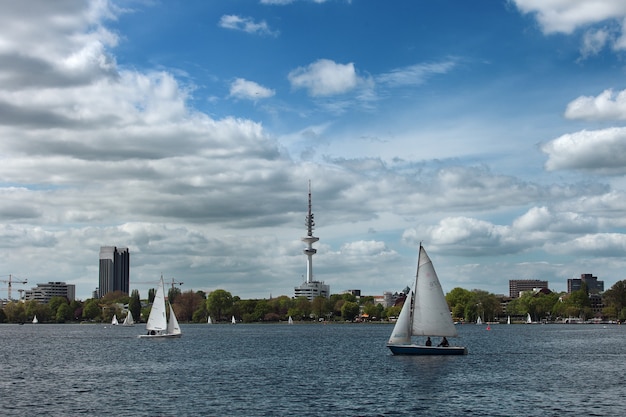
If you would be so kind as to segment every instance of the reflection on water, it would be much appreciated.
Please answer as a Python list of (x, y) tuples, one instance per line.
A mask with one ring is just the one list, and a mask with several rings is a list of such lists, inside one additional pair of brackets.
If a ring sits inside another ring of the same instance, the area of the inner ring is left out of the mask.
[(404, 357), (391, 355), (385, 345), (392, 328), (388, 325), (214, 325), (182, 325), (182, 339), (148, 340), (136, 338), (145, 329), (141, 326), (130, 327), (91, 325), (0, 325), (0, 354), (4, 378), (0, 379), (0, 409), (8, 415), (93, 416), (124, 415), (147, 416), (390, 416), (395, 415), (542, 416), (623, 415), (621, 380), (626, 370), (624, 349), (626, 326), (578, 325), (492, 325), (489, 331), (485, 326), (459, 325), (460, 343), (468, 347), (468, 356)]

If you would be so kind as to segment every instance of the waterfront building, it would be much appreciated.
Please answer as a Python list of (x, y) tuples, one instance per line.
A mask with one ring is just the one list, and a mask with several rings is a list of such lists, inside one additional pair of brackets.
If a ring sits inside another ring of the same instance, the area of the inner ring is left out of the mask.
[(548, 289), (548, 281), (538, 280), (529, 280), (509, 280), (509, 296), (512, 298), (518, 298), (521, 292), (528, 291), (534, 291), (544, 289)]
[(24, 291), (24, 301), (36, 301), (42, 304), (45, 304), (49, 302), (52, 297), (64, 297), (68, 299), (69, 302), (74, 301), (75, 297), (75, 285), (71, 284), (67, 284), (64, 282), (49, 282), (45, 284), (41, 283), (29, 290)]
[(99, 287), (98, 294), (100, 299), (109, 292), (120, 291), (128, 295), (129, 293), (129, 252), (128, 248), (112, 246), (102, 246), (100, 249), (99, 272)]
[(310, 301), (319, 296), (330, 298), (330, 286), (325, 284), (323, 281), (318, 281), (313, 279), (313, 270), (312, 257), (317, 251), (312, 245), (320, 239), (317, 237), (313, 236), (313, 232), (315, 224), (312, 209), (311, 187), (309, 180), (308, 199), (308, 214), (305, 219), (305, 225), (307, 228), (307, 235), (301, 239), (307, 246), (303, 251), (307, 258), (307, 263), (306, 280), (299, 286), (294, 288), (294, 293), (296, 298), (304, 296)]
[(596, 277), (591, 274), (581, 274), (580, 278), (567, 279), (567, 292), (570, 293), (580, 290), (583, 286), (583, 283), (586, 284), (588, 294), (598, 294), (604, 291), (604, 281), (598, 281), (597, 277)]

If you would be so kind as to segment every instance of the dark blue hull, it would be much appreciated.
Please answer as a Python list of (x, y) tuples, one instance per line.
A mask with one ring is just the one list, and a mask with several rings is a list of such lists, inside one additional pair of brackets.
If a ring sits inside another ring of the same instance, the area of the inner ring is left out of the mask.
[(423, 346), (421, 345), (392, 345), (388, 344), (387, 346), (394, 355), (463, 355), (467, 354), (467, 348), (454, 346), (448, 347)]

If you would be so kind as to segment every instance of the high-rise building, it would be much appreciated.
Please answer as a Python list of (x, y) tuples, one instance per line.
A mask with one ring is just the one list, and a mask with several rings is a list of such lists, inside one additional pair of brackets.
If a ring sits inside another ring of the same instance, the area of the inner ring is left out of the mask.
[(323, 281), (317, 281), (313, 279), (313, 270), (312, 257), (318, 251), (311, 245), (320, 239), (317, 237), (313, 236), (313, 232), (315, 224), (314, 220), (314, 216), (312, 212), (312, 203), (310, 182), (309, 180), (308, 199), (308, 214), (305, 219), (305, 225), (307, 228), (307, 235), (301, 239), (307, 246), (303, 251), (307, 258), (307, 268), (306, 281), (299, 286), (295, 288), (295, 298), (303, 296), (310, 300), (320, 296), (328, 298), (330, 295), (330, 286), (323, 283)]
[(520, 292), (527, 291), (531, 291), (535, 290), (548, 289), (548, 281), (536, 280), (509, 280), (509, 296), (512, 298), (519, 298)]
[(129, 252), (128, 248), (121, 248), (113, 246), (102, 246), (100, 249), (99, 274), (99, 287), (98, 294), (100, 299), (109, 292), (120, 291), (129, 294)]

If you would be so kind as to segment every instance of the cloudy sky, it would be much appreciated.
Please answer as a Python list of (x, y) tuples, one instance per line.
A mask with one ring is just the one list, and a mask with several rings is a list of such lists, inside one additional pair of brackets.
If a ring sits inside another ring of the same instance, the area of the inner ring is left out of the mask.
[(3, 1), (0, 31), (0, 275), (29, 280), (26, 289), (40, 282), (63, 281), (76, 285), (77, 298), (89, 298), (98, 284), (99, 246), (127, 246), (131, 253), (131, 286), (146, 295), (160, 275), (183, 282), (182, 291), (224, 289), (243, 298), (291, 295), (306, 273), (304, 243), (308, 180), (312, 188), (318, 252), (313, 259), (315, 279), (329, 283), (333, 293), (356, 288), (369, 295), (402, 290), (414, 278), (419, 241), (424, 241), (446, 292), (457, 286), (507, 295), (509, 279), (543, 279), (556, 291), (566, 290), (566, 279), (592, 272), (607, 288), (626, 277), (626, 3), (622, 0), (440, 0), (436, 1), (294, 0), (93, 0)]

